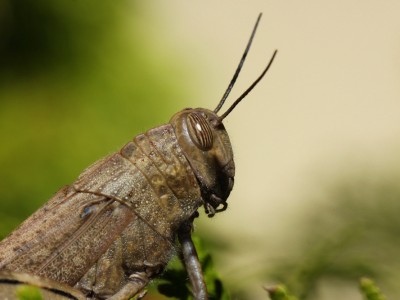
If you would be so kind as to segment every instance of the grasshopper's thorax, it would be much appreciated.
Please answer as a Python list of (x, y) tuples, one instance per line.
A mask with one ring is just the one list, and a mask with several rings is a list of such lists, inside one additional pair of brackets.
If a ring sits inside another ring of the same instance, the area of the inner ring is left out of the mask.
[[(226, 201), (232, 189), (235, 169), (231, 144), (227, 132), (215, 113), (209, 110), (200, 108), (194, 109), (184, 109), (173, 116), (170, 122), (175, 131), (179, 145), (190, 164), (200, 185), (207, 212), (210, 211), (209, 215), (212, 216), (215, 212), (226, 209)], [(221, 210), (217, 208), (220, 204), (224, 206)]]

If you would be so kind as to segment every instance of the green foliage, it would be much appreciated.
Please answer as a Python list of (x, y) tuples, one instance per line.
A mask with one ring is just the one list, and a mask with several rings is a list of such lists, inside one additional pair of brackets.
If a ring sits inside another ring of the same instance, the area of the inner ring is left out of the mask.
[(269, 288), (266, 288), (267, 291), (271, 300), (297, 300), (297, 298), (289, 294), (286, 287), (283, 285), (277, 285), (277, 286)]
[[(365, 173), (356, 176), (341, 178), (323, 191), (322, 196), (325, 201), (308, 209), (304, 215), (306, 219), (301, 221), (304, 225), (296, 226), (293, 231), (293, 235), (288, 234), (290, 249), (286, 250), (281, 261), (275, 260), (275, 267), (270, 267), (266, 272), (269, 281), (284, 282), (293, 293), (298, 295), (300, 299), (319, 299), (318, 295), (322, 282), (329, 286), (339, 282), (348, 286), (353, 286), (353, 282), (364, 276), (378, 278), (385, 291), (390, 291), (396, 299), (399, 294), (398, 285), (400, 264), (398, 258), (400, 222), (398, 215), (400, 207), (400, 189), (397, 183), (400, 176), (387, 171), (386, 175), (378, 174), (369, 174)], [(265, 264), (271, 266), (269, 262)]]
[(380, 290), (371, 279), (367, 278), (362, 278), (360, 281), (360, 288), (365, 298), (365, 300), (386, 300), (386, 297), (382, 294)]
[[(158, 291), (165, 296), (183, 300), (189, 300), (193, 299), (187, 273), (179, 259), (175, 258), (169, 265), (168, 268), (160, 279), (161, 283), (158, 284)], [(225, 289), (221, 280), (214, 267), (211, 255), (206, 252), (199, 237), (192, 236), (198, 254), (208, 291), (210, 300), (226, 300), (231, 299)]]
[[(386, 297), (382, 294), (380, 290), (371, 279), (367, 278), (360, 278), (360, 289), (362, 293), (366, 300), (386, 300)], [(267, 291), (271, 300), (297, 300), (298, 298), (289, 294), (285, 285), (278, 285), (270, 288), (265, 288)]]
[(27, 285), (22, 285), (18, 287), (16, 292), (18, 299), (19, 300), (41, 300), (43, 299), (41, 295), (40, 290), (39, 288)]
[(87, 59), (93, 52), (93, 48), (103, 40), (108, 38), (109, 30), (112, 32), (117, 20), (118, 6), (109, 1), (96, 2), (89, 1), (73, 3), (69, 1), (61, 0), (56, 2), (47, 0), (30, 0), (10, 1), (6, 0), (7, 4), (2, 6), (2, 15), (0, 19), (2, 26), (0, 37), (2, 41), (0, 45), (0, 76), (16, 79), (20, 76), (24, 77), (36, 75), (40, 71), (68, 70), (75, 70), (81, 66), (83, 57)]

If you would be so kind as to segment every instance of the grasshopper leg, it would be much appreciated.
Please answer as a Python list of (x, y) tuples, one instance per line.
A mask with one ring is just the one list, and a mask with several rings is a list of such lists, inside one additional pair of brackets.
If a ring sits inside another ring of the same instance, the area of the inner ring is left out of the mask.
[(197, 253), (191, 237), (192, 224), (188, 222), (181, 226), (178, 232), (178, 236), (182, 249), (182, 259), (187, 271), (192, 287), (194, 299), (199, 300), (208, 300), (208, 294), (206, 285), (204, 279)]
[(144, 272), (139, 272), (133, 274), (129, 276), (129, 279), (127, 283), (115, 294), (109, 298), (107, 299), (110, 300), (127, 300), (138, 294), (143, 295), (143, 291), (144, 287), (148, 284), (149, 280), (149, 279), (148, 275)]

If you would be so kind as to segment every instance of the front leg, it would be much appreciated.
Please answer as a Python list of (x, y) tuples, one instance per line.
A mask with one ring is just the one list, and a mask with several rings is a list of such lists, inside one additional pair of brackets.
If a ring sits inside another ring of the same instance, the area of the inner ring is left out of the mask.
[(142, 296), (138, 297), (144, 296), (145, 292), (143, 294), (143, 290), (150, 280), (148, 276), (145, 272), (138, 272), (131, 275), (130, 275), (126, 284), (116, 293), (112, 296), (107, 299), (110, 300), (128, 300), (136, 295), (140, 294)]
[(208, 294), (207, 289), (202, 272), (201, 267), (195, 247), (191, 238), (191, 234), (192, 226), (191, 222), (185, 222), (180, 228), (178, 232), (178, 238), (182, 247), (182, 259), (187, 271), (192, 287), (193, 295), (195, 300), (208, 300)]

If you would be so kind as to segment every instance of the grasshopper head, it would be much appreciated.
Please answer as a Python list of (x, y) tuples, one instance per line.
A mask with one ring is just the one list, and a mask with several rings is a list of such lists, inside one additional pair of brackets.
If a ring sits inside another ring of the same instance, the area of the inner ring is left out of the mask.
[(216, 115), (223, 105), (235, 83), (249, 50), (259, 22), (261, 17), (261, 13), (258, 18), (239, 64), (228, 87), (219, 103), (213, 112), (204, 108), (189, 109), (184, 109), (173, 116), (170, 122), (174, 129), (178, 139), (178, 142), (191, 166), (196, 176), (200, 186), (204, 202), (206, 213), (211, 217), (217, 212), (224, 211), (227, 207), (227, 199), (232, 189), (234, 180), (235, 168), (231, 144), (227, 133), (222, 122), (230, 113), (246, 96), (258, 83), (265, 76), (277, 53), (277, 49), (273, 54), (268, 64), (261, 74), (221, 116)]
[[(200, 108), (194, 109), (186, 109), (179, 112), (173, 116), (170, 122), (174, 129), (178, 142), (194, 173), (199, 183), (204, 201), (205, 209), (209, 216), (213, 216), (217, 212), (225, 210), (227, 206), (226, 201), (232, 189), (234, 180), (235, 170), (232, 148), (228, 135), (222, 123), (216, 113), (206, 109)], [(220, 204), (223, 207), (219, 208)]]

